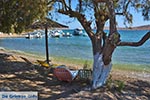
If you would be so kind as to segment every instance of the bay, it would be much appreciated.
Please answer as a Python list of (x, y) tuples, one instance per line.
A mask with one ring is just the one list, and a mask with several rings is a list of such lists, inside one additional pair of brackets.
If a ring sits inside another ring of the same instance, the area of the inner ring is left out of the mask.
[[(49, 56), (52, 57), (62, 57), (78, 59), (92, 60), (93, 59), (91, 43), (89, 38), (84, 36), (71, 36), (73, 37), (65, 38), (67, 37), (55, 38), (49, 38)], [(145, 42), (142, 46), (138, 47), (133, 47), (123, 46), (117, 47), (113, 55), (113, 60), (112, 58), (113, 63), (126, 64), (135, 64), (146, 65), (150, 65), (150, 38), (149, 40)], [(0, 47), (5, 47), (3, 48), (19, 51), (28, 52), (28, 53), (40, 55), (45, 56), (45, 38), (36, 39), (36, 38), (31, 39), (21, 38), (3, 38), (1, 39), (0, 40)], [(149, 31), (145, 30), (140, 30), (142, 31), (136, 30), (120, 30), (119, 32), (121, 35), (121, 40), (130, 42), (131, 41), (133, 42), (138, 41)], [(68, 32), (72, 33), (74, 31), (72, 30), (64, 30), (64, 32)], [(107, 31), (106, 31), (107, 33), (109, 32)]]

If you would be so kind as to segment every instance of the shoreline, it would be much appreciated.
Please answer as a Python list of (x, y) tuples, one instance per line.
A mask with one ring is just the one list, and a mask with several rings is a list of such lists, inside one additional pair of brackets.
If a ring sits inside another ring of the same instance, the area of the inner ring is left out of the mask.
[(25, 38), (25, 33), (21, 34), (8, 34), (2, 33), (1, 35), (0, 33), (0, 38)]
[[(25, 36), (28, 32), (23, 32), (19, 34), (13, 33), (6, 33), (0, 32), (0, 38), (20, 38), (25, 37)], [(150, 29), (148, 28), (138, 29), (140, 28), (135, 28), (131, 29), (127, 28), (118, 28), (118, 31), (126, 31), (124, 30), (129, 31), (149, 31)], [(51, 30), (58, 30), (56, 29), (61, 30), (75, 30), (73, 29), (69, 29), (59, 28), (56, 28), (52, 29), (48, 29)], [(105, 27), (104, 30), (109, 30), (108, 27)], [(34, 32), (35, 31), (31, 31), (29, 32)], [(37, 28), (36, 30), (38, 30)], [(44, 30), (44, 29), (43, 28), (43, 30)], [(83, 28), (83, 30), (84, 30), (84, 29)]]
[[(150, 73), (142, 72), (143, 71), (138, 72), (129, 70), (116, 69), (112, 69), (109, 76), (107, 80), (108, 83), (101, 87), (93, 91), (90, 91), (84, 90), (90, 83), (90, 79), (89, 81), (82, 79), (78, 79), (74, 80), (70, 83), (58, 81), (51, 71), (49, 69), (39, 66), (35, 61), (40, 58), (43, 60), (45, 59), (35, 55), (31, 55), (26, 53), (17, 52), (9, 50), (6, 50), (1, 48), (0, 51), (0, 91), (37, 91), (39, 100), (54, 100), (58, 99), (63, 100), (77, 100), (75, 99), (81, 100), (89, 98), (91, 100), (98, 100), (105, 99), (118, 100), (118, 99), (122, 100), (126, 99), (133, 100), (149, 100), (150, 92)], [(20, 58), (24, 58), (28, 60), (26, 61)], [(57, 62), (53, 64), (57, 64), (60, 62)], [(52, 69), (54, 68), (53, 66)]]
[[(139, 76), (139, 79), (149, 80), (150, 82), (150, 66), (146, 65), (142, 65), (128, 64), (113, 63), (112, 71), (110, 71), (114, 74), (118, 74), (118, 72), (121, 76), (125, 76), (124, 75), (128, 77), (131, 76), (129, 77), (138, 78)], [(53, 64), (60, 65), (73, 66), (75, 68), (83, 68), (84, 64), (86, 64), (86, 61), (87, 61), (88, 66), (92, 67), (92, 61), (90, 61), (78, 59), (69, 58), (61, 57), (54, 57), (54, 58), (52, 57), (51, 59)], [(43, 60), (43, 61), (45, 60), (45, 56), (41, 56), (34, 54), (32, 54), (24, 52), (25, 53), (21, 52), (18, 52), (16, 51), (3, 49), (3, 48), (4, 47), (0, 48), (0, 53), (9, 54), (13, 55), (19, 58), (18, 60), (20, 60), (19, 56), (24, 56), (24, 57), (29, 59), (31, 62), (35, 63), (37, 59), (38, 60)], [(21, 35), (14, 34), (16, 35), (0, 34), (0, 38), (21, 38), (23, 37), (25, 33)], [(146, 66), (146, 68), (142, 68), (145, 66)], [(117, 73), (114, 72), (118, 71), (117, 72)]]
[[(78, 68), (83, 68), (84, 65), (89, 66), (86, 68), (91, 68), (93, 64), (93, 60), (91, 59), (92, 60), (86, 59), (80, 59), (74, 58), (53, 56), (49, 56), (49, 58), (54, 64), (63, 65), (72, 66), (76, 66)], [(128, 71), (132, 71), (141, 72), (142, 71), (150, 73), (150, 65), (146, 64), (138, 64), (122, 63), (118, 63), (115, 61), (116, 62), (112, 62), (113, 66), (113, 69), (122, 70)], [(13, 54), (18, 54), (29, 57), (30, 59), (30, 57), (34, 59), (35, 61), (38, 60), (44, 60), (42, 61), (46, 60), (46, 55), (43, 55), (39, 54), (41, 55), (34, 53), (26, 52), (22, 51), (18, 50), (20, 51), (16, 50), (6, 49), (2, 47), (0, 47), (0, 53), (2, 49), (2, 51), (5, 51), (12, 54), (15, 53)]]
[[(128, 78), (132, 78), (141, 80), (145, 81), (149, 81), (150, 83), (150, 71), (146, 70), (148, 69), (139, 70), (131, 69), (129, 68), (134, 66), (134, 65), (132, 66), (128, 64), (127, 65), (123, 64), (125, 65), (121, 64), (114, 64), (111, 71), (111, 74), (115, 76), (117, 75), (118, 76), (122, 76)], [(36, 60), (43, 60), (44, 62), (45, 58), (37, 55), (33, 55), (28, 53), (16, 52), (11, 50), (7, 50), (2, 48), (0, 48), (0, 54), (4, 54), (11, 55), (17, 60), (15, 61), (24, 62), (20, 57), (23, 57), (28, 59), (31, 63), (36, 64)], [(64, 65), (68, 66), (72, 68), (79, 69), (83, 68), (85, 62), (83, 62), (83, 66), (76, 64), (79, 62), (77, 62), (74, 64), (69, 64), (71, 63), (66, 61), (65, 63), (64, 63), (58, 60), (59, 61), (53, 61), (53, 58), (52, 60), (52, 64), (56, 65), (56, 66), (60, 65)], [(126, 66), (122, 68), (120, 66)], [(12, 60), (14, 59), (12, 58), (11, 58)]]

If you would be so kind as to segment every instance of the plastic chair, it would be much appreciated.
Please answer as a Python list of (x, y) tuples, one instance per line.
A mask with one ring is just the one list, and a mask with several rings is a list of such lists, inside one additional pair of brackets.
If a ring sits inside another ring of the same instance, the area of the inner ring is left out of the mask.
[(78, 74), (78, 70), (74, 71), (70, 70), (64, 66), (60, 66), (54, 69), (54, 73), (53, 73), (56, 78), (61, 81), (65, 81), (70, 82), (74, 80)]

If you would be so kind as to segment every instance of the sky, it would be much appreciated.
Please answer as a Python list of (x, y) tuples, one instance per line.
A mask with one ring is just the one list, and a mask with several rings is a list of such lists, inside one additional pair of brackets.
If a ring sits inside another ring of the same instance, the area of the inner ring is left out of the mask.
[[(81, 28), (82, 28), (81, 24), (75, 19), (73, 19), (63, 15), (60, 15), (61, 18), (58, 20), (59, 23), (69, 26), (70, 29)], [(140, 13), (134, 13), (133, 18), (133, 22), (132, 27), (146, 25), (150, 25), (150, 21), (144, 21), (143, 19), (143, 15), (142, 17)], [(120, 16), (116, 17), (116, 18), (118, 25), (116, 26), (121, 27), (125, 27), (124, 23), (123, 25), (124, 20), (123, 17), (118, 17)], [(109, 22), (108, 21), (105, 25), (105, 26), (109, 26)]]
[[(82, 28), (81, 24), (75, 19), (72, 19), (66, 16), (61, 16), (61, 19), (57, 21), (60, 23), (68, 26), (69, 26), (70, 29), (81, 28)], [(133, 20), (133, 22), (132, 27), (146, 25), (150, 25), (150, 21), (144, 21), (142, 16), (140, 14), (134, 13)], [(125, 27), (124, 23), (123, 25), (124, 20), (123, 17), (118, 17), (116, 18), (118, 25), (116, 26), (121, 27)], [(105, 26), (109, 26), (109, 22), (108, 21), (105, 25)]]
[[(81, 28), (83, 27), (81, 25), (76, 19), (70, 18), (67, 16), (59, 14), (57, 14), (54, 16), (58, 19), (56, 21), (62, 24), (69, 26), (70, 29)], [(141, 13), (137, 13), (137, 12), (131, 9), (130, 10), (133, 15), (133, 22), (131, 26), (132, 27), (146, 25), (150, 25), (150, 20), (148, 21), (144, 21), (143, 19), (143, 15), (142, 17)], [(116, 19), (118, 24), (117, 27), (127, 27), (123, 24), (124, 20), (123, 17), (119, 16), (117, 16)], [(106, 22), (105, 26), (108, 27), (109, 26), (109, 22)], [(76, 2), (74, 1), (73, 1), (74, 5), (73, 5), (74, 7)]]

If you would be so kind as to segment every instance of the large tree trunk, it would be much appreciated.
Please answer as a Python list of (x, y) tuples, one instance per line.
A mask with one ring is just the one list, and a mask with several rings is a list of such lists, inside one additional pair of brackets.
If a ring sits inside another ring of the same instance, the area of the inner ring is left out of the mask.
[[(107, 38), (102, 38), (104, 39), (103, 43), (105, 44), (98, 46), (100, 45), (93, 45), (94, 56), (93, 71), (93, 75), (92, 82), (93, 80), (92, 88), (95, 89), (102, 86), (106, 81), (112, 67), (111, 61), (112, 55), (115, 49), (117, 44), (120, 40), (120, 36), (117, 31), (116, 25), (115, 14), (113, 3), (113, 1), (111, 0), (107, 0), (105, 1), (109, 11), (110, 27), (110, 29), (109, 34)], [(99, 23), (97, 26), (101, 25), (100, 23), (101, 23), (103, 22), (99, 22)], [(99, 47), (101, 48), (98, 50), (94, 48), (98, 48)], [(92, 44), (94, 44), (94, 40), (92, 40)], [(101, 38), (103, 37), (101, 33)], [(100, 2), (102, 2), (101, 0)], [(96, 54), (95, 52), (96, 50)]]
[(94, 58), (93, 69), (92, 84), (92, 88), (95, 89), (99, 87), (100, 87), (105, 84), (106, 81), (112, 67), (111, 61), (108, 65), (104, 65), (103, 58), (102, 60), (103, 55), (98, 52), (94, 55)]
[(100, 36), (96, 36), (93, 40), (92, 38), (93, 54), (94, 61), (93, 63), (93, 67), (92, 82), (92, 88), (95, 89), (104, 85), (106, 81), (112, 67), (111, 60), (114, 49), (115, 51), (116, 45), (115, 47), (112, 43), (111, 45), (111, 40), (108, 39), (110, 38), (105, 38), (104, 42), (105, 40), (105, 42), (102, 48), (101, 45), (101, 40), (99, 39), (102, 39), (97, 37), (103, 37), (101, 34)]

